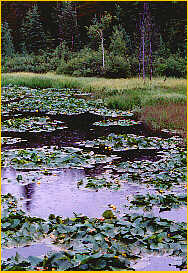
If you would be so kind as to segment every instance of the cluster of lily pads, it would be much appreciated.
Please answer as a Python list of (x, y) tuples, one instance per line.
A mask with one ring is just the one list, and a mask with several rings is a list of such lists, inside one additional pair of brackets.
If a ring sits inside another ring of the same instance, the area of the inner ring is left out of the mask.
[(11, 85), (7, 86), (5, 86), (1, 88), (1, 95), (2, 103), (14, 101), (14, 100), (20, 98), (18, 99), (23, 99), (25, 96), (30, 94), (30, 89), (26, 87), (21, 87), (17, 86), (15, 87)]
[(1, 137), (1, 145), (6, 145), (18, 143), (28, 141), (21, 138), (6, 137)]
[[(107, 109), (104, 105), (103, 100), (92, 100), (75, 97), (75, 94), (78, 95), (82, 94), (78, 90), (62, 89), (57, 90), (52, 88), (50, 89), (33, 89), (22, 87), (17, 87), (15, 86), (7, 89), (3, 89), (3, 97), (5, 97), (5, 92), (10, 93), (8, 103), (2, 103), (2, 114), (17, 113), (28, 113), (39, 112), (44, 114), (53, 115), (60, 114), (67, 115), (74, 114), (78, 114), (90, 111), (91, 113), (110, 116), (115, 116), (119, 115), (126, 116), (131, 116), (134, 114), (127, 111), (118, 111)], [(19, 101), (10, 100), (14, 98), (13, 89), (18, 96), (23, 93), (25, 95), (20, 97)]]
[[(132, 184), (152, 185), (154, 190), (163, 193), (165, 191), (169, 191), (169, 189), (174, 189), (177, 187), (183, 189), (180, 191), (185, 191), (186, 183), (187, 170), (186, 165), (186, 151), (182, 148), (177, 148), (166, 151), (159, 152), (160, 158), (158, 161), (152, 162), (148, 160), (136, 161), (123, 161), (119, 163), (113, 162), (106, 166), (107, 174), (105, 173), (99, 176), (95, 177), (87, 177), (78, 181), (77, 187), (82, 188), (100, 189), (102, 188), (118, 190), (119, 189), (126, 184)], [(185, 203), (185, 194), (184, 196), (184, 200), (180, 198), (178, 202), (177, 199), (174, 195), (170, 195), (165, 192), (164, 196), (149, 195), (137, 197), (136, 201), (140, 207), (142, 202), (144, 206), (149, 208), (156, 204), (160, 205), (161, 211), (163, 207), (168, 208), (167, 202), (169, 204), (169, 208), (175, 208), (182, 204), (183, 206)], [(139, 204), (139, 198), (141, 199)]]
[[(55, 175), (58, 179), (59, 174), (60, 176), (61, 170), (57, 170), (42, 168), (39, 170), (35, 170), (31, 171), (31, 170), (25, 172), (21, 171), (18, 171), (17, 175), (14, 177), (9, 178), (8, 176), (4, 175), (1, 180), (2, 182), (2, 184), (11, 184), (28, 185), (34, 183), (38, 184), (39, 185), (44, 182), (46, 183), (47, 182), (49, 183), (54, 181), (54, 177)], [(48, 180), (47, 178), (48, 176)]]
[(144, 216), (137, 214), (124, 214), (121, 218), (110, 210), (105, 211), (102, 218), (89, 218), (83, 215), (77, 215), (73, 218), (64, 218), (51, 214), (47, 220), (34, 217), (26, 216), (24, 212), (17, 208), (17, 201), (11, 194), (2, 197), (3, 208), (2, 221), (2, 242), (3, 246), (19, 244), (20, 245), (26, 244), (31, 240), (37, 242), (40, 238), (48, 236), (51, 240), (51, 244), (57, 244), (61, 251), (50, 253), (42, 257), (29, 256), (28, 258), (24, 258), (19, 255), (7, 259), (2, 259), (2, 270), (15, 271), (43, 270), (44, 271), (59, 270), (63, 271), (68, 270), (116, 270), (133, 270), (134, 262), (144, 254), (154, 252), (159, 254), (166, 253), (170, 255), (177, 255), (182, 257), (182, 266), (185, 262), (186, 242), (186, 223), (175, 223), (171, 221), (151, 216)]
[(44, 145), (43, 148), (31, 149), (30, 148), (24, 149), (14, 149), (2, 152), (2, 158), (1, 156), (2, 163), (2, 167), (9, 167), (11, 166), (18, 169), (29, 169), (33, 168), (38, 169), (47, 167), (50, 168), (62, 168), (75, 167), (79, 168), (88, 167), (92, 167), (96, 165), (94, 164), (100, 163), (104, 163), (111, 162), (115, 156), (110, 156), (95, 154), (92, 152), (85, 152), (81, 149), (77, 148), (60, 148), (53, 146), (50, 148)]
[[(68, 96), (79, 95), (83, 95), (83, 93), (81, 90), (77, 89), (63, 88), (64, 89), (50, 88), (45, 88), (39, 89), (31, 88), (23, 86), (7, 85), (9, 86), (3, 86), (1, 89), (1, 93), (2, 101), (11, 101), (18, 98), (22, 98), (26, 96), (32, 97), (36, 97), (36, 98), (41, 96), (44, 97), (44, 98), (49, 96), (55, 99), (55, 98), (59, 98), (63, 96), (70, 97)], [(90, 95), (89, 93), (85, 93), (85, 95)]]
[(117, 190), (119, 189), (121, 185), (119, 180), (113, 176), (111, 174), (110, 176), (96, 177), (87, 177), (82, 179), (77, 182), (77, 187), (79, 188), (83, 188), (98, 189), (105, 188), (113, 190)]
[(156, 162), (152, 162), (148, 160), (138, 161), (131, 162), (131, 161), (122, 162), (119, 164), (112, 166), (113, 170), (121, 174), (120, 178), (129, 182), (141, 183), (154, 184), (155, 188), (162, 189), (169, 189), (175, 185), (181, 185), (186, 186), (187, 169), (186, 166), (186, 158), (187, 154), (185, 150), (180, 148), (170, 149), (172, 150), (164, 151), (159, 153), (162, 158)]
[(163, 139), (158, 137), (148, 137), (140, 136), (132, 134), (116, 134), (112, 133), (107, 136), (92, 140), (93, 141), (89, 140), (79, 143), (86, 147), (100, 148), (103, 147), (108, 150), (116, 150), (137, 149), (148, 149), (152, 148), (159, 149), (166, 149), (173, 148), (177, 147), (180, 140), (180, 138), (176, 136), (167, 139)]
[(173, 194), (163, 194), (165, 195), (158, 194), (160, 195), (151, 194), (147, 193), (146, 195), (139, 194), (135, 195), (134, 196), (132, 201), (130, 201), (132, 209), (133, 207), (136, 208), (143, 207), (146, 209), (145, 210), (149, 211), (155, 206), (160, 207), (160, 211), (162, 212), (163, 211), (171, 210), (171, 208), (178, 208), (182, 206), (186, 206), (187, 204), (187, 198), (186, 194), (181, 194), (177, 195)]
[(58, 129), (66, 128), (63, 122), (58, 120), (52, 120), (48, 117), (34, 117), (30, 118), (19, 118), (9, 119), (2, 122), (1, 127), (2, 132), (7, 131), (20, 132), (24, 132), (28, 131), (33, 132), (40, 132), (44, 131), (46, 132), (50, 132), (54, 131)]
[(138, 124), (141, 124), (141, 121), (137, 121), (128, 119), (123, 119), (115, 120), (107, 119), (105, 120), (93, 123), (93, 125), (98, 126), (104, 127), (113, 126), (130, 126)]
[(1, 200), (2, 204), (1, 223), (1, 243), (3, 247), (7, 247), (24, 245), (40, 239), (44, 237), (45, 233), (49, 230), (48, 225), (47, 225), (44, 220), (36, 217), (31, 217), (24, 212), (24, 211), (20, 209), (19, 202), (15, 197), (10, 194), (6, 194), (8, 195), (3, 195)]

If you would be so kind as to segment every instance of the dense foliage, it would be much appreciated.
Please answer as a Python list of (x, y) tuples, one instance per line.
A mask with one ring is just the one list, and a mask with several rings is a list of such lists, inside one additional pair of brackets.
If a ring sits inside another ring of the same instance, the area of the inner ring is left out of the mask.
[(4, 22), (6, 23), (2, 24), (1, 28), (2, 34), (1, 32), (2, 38), (2, 45), (1, 43), (2, 49), (2, 56), (13, 56), (15, 52), (14, 49), (13, 41), (12, 40), (11, 31), (8, 25), (8, 23)]
[[(93, 76), (118, 77), (126, 78), (140, 74), (140, 39), (139, 28), (140, 16), (143, 12), (143, 3), (133, 2), (114, 3), (112, 2), (98, 2), (90, 3), (86, 1), (84, 2), (59, 2), (55, 3), (45, 2), (12, 3), (6, 2), (2, 2), (2, 21), (3, 25), (2, 32), (2, 68), (3, 72), (13, 72), (24, 71), (40, 73), (51, 71), (77, 76)], [(162, 3), (148, 3), (150, 22), (152, 25), (152, 32), (150, 36), (153, 57), (152, 64), (154, 76), (161, 76), (186, 77), (186, 7), (184, 2), (168, 2)]]

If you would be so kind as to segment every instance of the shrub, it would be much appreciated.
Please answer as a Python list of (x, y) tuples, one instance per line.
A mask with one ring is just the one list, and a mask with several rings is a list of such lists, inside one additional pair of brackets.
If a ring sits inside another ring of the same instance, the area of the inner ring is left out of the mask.
[(121, 77), (126, 78), (131, 76), (130, 69), (130, 65), (129, 60), (124, 57), (112, 54), (110, 56), (107, 51), (106, 53), (105, 51), (105, 69), (102, 68), (102, 56), (100, 51), (95, 51), (91, 49), (87, 48), (84, 48), (71, 59), (70, 60), (66, 62), (62, 61), (56, 72), (59, 74), (67, 74), (75, 76), (104, 76), (114, 78), (119, 78)]
[(2, 72), (6, 73), (11, 72), (28, 72), (43, 73), (56, 70), (57, 66), (58, 66), (60, 61), (58, 57), (53, 53), (42, 52), (41, 55), (34, 55), (32, 54), (28, 55), (28, 54), (23, 56), (18, 54), (13, 56), (14, 57), (3, 57), (2, 60)]
[(84, 48), (78, 53), (74, 55), (72, 59), (68, 60), (66, 64), (63, 60), (57, 70), (58, 75), (59, 74), (63, 73), (76, 76), (76, 75), (83, 76), (93, 76), (100, 75), (102, 70), (101, 71), (102, 61), (102, 56), (100, 52), (92, 50), (88, 48)]
[(129, 60), (124, 57), (116, 55), (111, 55), (106, 58), (105, 75), (106, 76), (112, 78), (127, 78), (131, 76), (131, 67), (129, 61)]
[(171, 55), (167, 58), (156, 58), (153, 65), (154, 70), (154, 74), (157, 76), (176, 77), (186, 77), (186, 59), (183, 58), (176, 55)]
[(130, 70), (131, 76), (138, 76), (139, 74), (139, 61), (137, 56), (131, 56), (130, 58), (129, 56)]
[(122, 25), (116, 25), (113, 27), (113, 31), (112, 34), (110, 38), (110, 42), (111, 40), (109, 47), (110, 52), (111, 52), (115, 55), (125, 56), (126, 54), (130, 54), (132, 48), (131, 47), (131, 39), (127, 32), (125, 30)]

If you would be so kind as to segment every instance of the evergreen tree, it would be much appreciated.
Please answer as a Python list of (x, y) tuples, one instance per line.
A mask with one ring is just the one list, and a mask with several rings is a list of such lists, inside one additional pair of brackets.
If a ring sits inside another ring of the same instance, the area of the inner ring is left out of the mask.
[(167, 46), (163, 39), (161, 33), (159, 36), (159, 46), (158, 50), (156, 50), (155, 54), (158, 56), (162, 57), (166, 58), (164, 57), (169, 57), (171, 52), (170, 51), (170, 50)]
[(80, 47), (79, 34), (79, 29), (77, 15), (77, 2), (65, 1), (66, 2), (61, 2), (61, 4), (58, 9), (58, 17), (59, 31), (60, 43), (65, 42), (69, 48), (70, 50), (74, 50)]
[(2, 23), (1, 36), (1, 44), (2, 52), (2, 56), (13, 56), (15, 52), (12, 38), (11, 33), (11, 31), (9, 27), (7, 22), (6, 21), (3, 25)]
[(111, 52), (115, 55), (118, 55), (123, 56), (127, 55), (131, 53), (131, 40), (129, 36), (126, 32), (122, 25), (116, 25), (113, 27), (113, 31), (112, 34), (110, 38), (111, 42), (109, 47), (110, 51)]
[(36, 53), (41, 49), (45, 49), (46, 45), (46, 39), (42, 24), (40, 20), (40, 16), (39, 14), (37, 5), (34, 5), (33, 8), (28, 11), (23, 21), (23, 23), (21, 29), (22, 35), (23, 37), (22, 44), (25, 44), (25, 46), (28, 52), (31, 53), (33, 52)]

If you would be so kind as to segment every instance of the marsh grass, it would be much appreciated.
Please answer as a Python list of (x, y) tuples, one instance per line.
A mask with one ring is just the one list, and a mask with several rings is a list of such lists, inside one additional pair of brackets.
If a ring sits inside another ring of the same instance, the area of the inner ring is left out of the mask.
[(153, 128), (157, 130), (163, 129), (174, 130), (186, 140), (187, 134), (187, 108), (186, 104), (171, 103), (171, 104), (164, 103), (162, 104), (158, 104), (150, 106), (144, 107), (142, 109), (138, 115), (140, 119), (145, 120), (146, 124)]
[(133, 111), (138, 108), (141, 108), (145, 106), (150, 106), (158, 104), (185, 104), (186, 102), (186, 97), (185, 95), (172, 92), (173, 93), (167, 93), (155, 92), (148, 90), (142, 90), (144, 91), (136, 90), (126, 90), (123, 92), (118, 94), (118, 95), (111, 93), (111, 95), (106, 97), (106, 104), (111, 108), (125, 110), (133, 110)]
[(75, 77), (74, 79), (67, 77), (52, 76), (49, 74), (41, 74), (29, 73), (23, 72), (25, 73), (10, 73), (2, 74), (1, 83), (2, 81), (2, 86), (10, 84), (22, 86), (26, 86), (32, 88), (81, 88), (79, 81), (77, 81)]
[[(184, 94), (186, 93), (186, 79), (168, 78), (166, 80), (163, 78), (153, 78), (151, 82), (148, 78), (144, 81), (138, 78), (122, 79), (111, 79), (92, 77), (74, 77), (66, 75), (57, 75), (53, 73), (40, 74), (25, 72), (19, 72), (15, 73), (2, 73), (2, 83), (9, 84), (11, 80), (19, 84), (24, 80), (25, 84), (30, 84), (30, 85), (34, 84), (34, 77), (38, 80), (37, 84), (40, 85), (48, 84), (48, 82), (44, 80), (53, 81), (54, 86), (64, 85), (64, 82), (68, 83), (71, 85), (77, 84), (77, 87), (81, 88), (85, 88), (89, 89), (97, 94), (106, 95), (114, 90), (117, 92), (121, 92), (124, 90), (148, 90), (153, 91), (159, 90), (169, 92), (173, 91)], [(101, 91), (104, 91), (104, 94), (101, 94)]]

